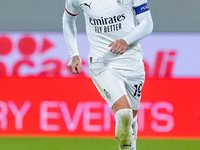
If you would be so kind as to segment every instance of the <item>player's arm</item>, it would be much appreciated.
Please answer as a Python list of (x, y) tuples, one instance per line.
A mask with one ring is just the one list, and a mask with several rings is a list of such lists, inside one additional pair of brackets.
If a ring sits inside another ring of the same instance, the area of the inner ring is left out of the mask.
[(138, 24), (134, 30), (129, 34), (123, 38), (127, 43), (128, 45), (137, 41), (145, 37), (151, 33), (153, 29), (153, 23), (150, 11), (146, 0), (135, 0), (134, 7), (133, 5), (134, 13), (135, 17), (138, 23)]
[(147, 2), (146, 0), (134, 0), (135, 4), (133, 8), (134, 9), (134, 13), (136, 20), (138, 23), (138, 24), (135, 29), (131, 31), (128, 35), (121, 39), (114, 41), (110, 43), (109, 47), (111, 47), (110, 51), (113, 53), (119, 54), (118, 53), (122, 54), (126, 51), (127, 47), (127, 45), (131, 44), (145, 37), (151, 33), (153, 29), (153, 23), (150, 11), (148, 7)]
[[(79, 54), (77, 46), (77, 30), (75, 20), (78, 13), (71, 13), (66, 7), (65, 9), (62, 20), (63, 22), (63, 31), (64, 37), (68, 47), (71, 58), (69, 63), (68, 64), (69, 70), (70, 68), (71, 73), (76, 74), (81, 72), (82, 65), (81, 61), (81, 57), (80, 59)], [(69, 2), (66, 1), (67, 5), (69, 5)]]

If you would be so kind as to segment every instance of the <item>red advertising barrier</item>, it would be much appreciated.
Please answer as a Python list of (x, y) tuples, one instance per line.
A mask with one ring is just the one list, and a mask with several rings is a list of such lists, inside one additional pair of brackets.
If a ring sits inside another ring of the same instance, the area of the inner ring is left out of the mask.
[[(85, 136), (92, 137), (114, 137), (114, 131), (115, 123), (112, 111), (99, 94), (92, 82), (90, 78), (79, 78), (75, 79), (61, 78), (29, 78), (1, 77), (0, 82), (0, 136), (63, 136), (68, 137), (72, 136), (77, 137)], [(143, 93), (138, 118), (139, 130), (138, 137), (145, 137), (147, 138), (154, 137), (161, 138), (159, 137), (169, 138), (173, 137), (184, 138), (200, 138), (200, 79), (156, 79), (152, 78), (146, 80), (143, 90)]]

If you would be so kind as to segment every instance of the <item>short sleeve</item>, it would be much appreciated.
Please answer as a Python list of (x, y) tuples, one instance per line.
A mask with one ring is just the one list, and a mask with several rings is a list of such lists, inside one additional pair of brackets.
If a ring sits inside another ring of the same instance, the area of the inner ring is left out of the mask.
[(79, 14), (80, 10), (80, 8), (77, 0), (66, 0), (65, 5), (65, 9), (67, 12), (68, 13), (73, 16), (75, 16)]

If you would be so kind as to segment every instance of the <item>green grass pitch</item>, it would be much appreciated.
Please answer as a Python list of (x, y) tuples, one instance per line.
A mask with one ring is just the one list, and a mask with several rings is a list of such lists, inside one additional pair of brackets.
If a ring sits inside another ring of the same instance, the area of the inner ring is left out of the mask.
[[(115, 139), (102, 139), (76, 138), (38, 138), (22, 137), (18, 138), (10, 137), (1, 137), (0, 140), (0, 150), (118, 150), (117, 144)], [(137, 144), (137, 150), (200, 150), (200, 140), (166, 140), (147, 139), (138, 139)]]

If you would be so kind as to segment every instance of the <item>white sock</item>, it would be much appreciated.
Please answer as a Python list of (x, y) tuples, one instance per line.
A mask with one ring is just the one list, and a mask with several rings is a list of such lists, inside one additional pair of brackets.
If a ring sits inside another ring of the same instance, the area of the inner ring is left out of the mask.
[(122, 110), (118, 110), (115, 114), (116, 125), (115, 129), (115, 133), (119, 147), (122, 150), (129, 150), (131, 145), (130, 145), (132, 141), (132, 127), (131, 127), (133, 120), (133, 116), (132, 109), (120, 109)]
[(135, 116), (132, 121), (131, 128), (132, 126), (132, 133), (131, 131), (132, 135), (132, 149), (130, 150), (136, 150), (136, 145), (137, 137), (138, 129), (137, 120), (137, 116)]
[(138, 128), (137, 119), (137, 114), (133, 119), (132, 121), (132, 125), (130, 126), (132, 126), (132, 130), (134, 135), (134, 138), (137, 139)]

